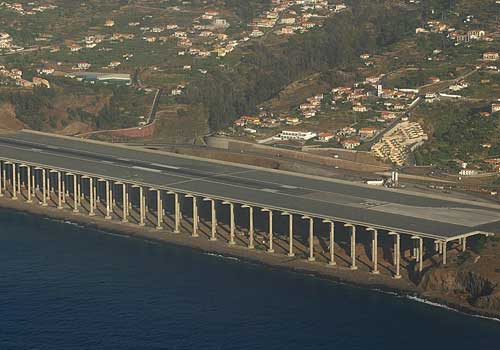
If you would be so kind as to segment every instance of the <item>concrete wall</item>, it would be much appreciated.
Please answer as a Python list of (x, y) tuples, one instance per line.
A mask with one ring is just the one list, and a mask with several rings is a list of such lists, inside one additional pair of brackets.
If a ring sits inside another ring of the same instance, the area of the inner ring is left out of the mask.
[(313, 154), (306, 152), (277, 148), (263, 145), (255, 144), (248, 142), (217, 137), (207, 137), (207, 145), (210, 147), (220, 148), (235, 152), (246, 152), (257, 153), (269, 157), (274, 157), (277, 159), (284, 158), (313, 163), (323, 166), (333, 167), (337, 166), (343, 169), (358, 171), (375, 172), (388, 170), (391, 167), (385, 165), (365, 163), (366, 162), (356, 162), (351, 160), (331, 157)]
[(156, 124), (156, 120), (151, 123), (145, 126), (119, 129), (98, 131), (79, 135), (77, 136), (81, 137), (86, 138), (90, 137), (94, 135), (106, 135), (118, 137), (139, 138), (151, 137), (154, 133)]

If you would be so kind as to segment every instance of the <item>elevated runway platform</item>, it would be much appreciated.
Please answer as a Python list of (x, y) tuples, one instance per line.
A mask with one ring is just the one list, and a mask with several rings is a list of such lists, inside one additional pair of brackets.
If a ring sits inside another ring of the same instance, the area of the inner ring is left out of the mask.
[(143, 185), (159, 189), (255, 206), (328, 220), (350, 223), (356, 225), (446, 241), (479, 234), (488, 234), (500, 232), (500, 206), (493, 204), (452, 199), (445, 196), (429, 195), (400, 190), (371, 187), (367, 185), (271, 170), (155, 151), (145, 151), (127, 147), (27, 131), (22, 131), (11, 134), (0, 134), (0, 159), (74, 173)]

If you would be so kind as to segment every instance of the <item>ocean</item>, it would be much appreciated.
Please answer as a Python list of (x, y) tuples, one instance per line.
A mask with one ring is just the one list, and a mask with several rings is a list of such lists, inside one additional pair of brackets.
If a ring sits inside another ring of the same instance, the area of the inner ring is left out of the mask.
[(241, 260), (155, 242), (150, 242), (95, 230), (73, 224), (10, 211), (0, 211), (0, 350), (21, 349), (108, 349), (393, 349), (481, 349), (495, 347), (500, 343), (500, 322), (473, 317), (401, 296), (344, 285), (301, 274), (280, 270)]

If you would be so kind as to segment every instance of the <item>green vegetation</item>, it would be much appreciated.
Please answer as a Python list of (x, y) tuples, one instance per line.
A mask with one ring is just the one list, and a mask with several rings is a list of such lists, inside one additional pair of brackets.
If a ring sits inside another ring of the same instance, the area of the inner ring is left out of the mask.
[(359, 60), (360, 53), (378, 50), (413, 32), (417, 24), (418, 12), (395, 7), (388, 9), (367, 0), (361, 0), (354, 3), (352, 12), (344, 12), (327, 21), (323, 27), (300, 36), (295, 36), (287, 42), (275, 47), (269, 47), (256, 43), (252, 44), (234, 69), (218, 70), (204, 78), (191, 83), (187, 90), (187, 94), (179, 98), (180, 102), (186, 104), (201, 104), (207, 108), (210, 127), (214, 130), (226, 126), (240, 115), (254, 111), (258, 104), (273, 97), (289, 83), (314, 72), (350, 66)]
[[(489, 106), (481, 104), (444, 102), (439, 102), (430, 105), (426, 105), (418, 110), (416, 118), (423, 123), (431, 134), (431, 140), (414, 153), (418, 164), (423, 165), (431, 164), (457, 170), (459, 166), (457, 160), (473, 163), (485, 167), (481, 160), (489, 156), (498, 156), (500, 147), (500, 140), (497, 135), (500, 130), (500, 119), (498, 113), (488, 117), (480, 116), (480, 112), (489, 110)], [(492, 143), (492, 148), (483, 148), (483, 144)]]

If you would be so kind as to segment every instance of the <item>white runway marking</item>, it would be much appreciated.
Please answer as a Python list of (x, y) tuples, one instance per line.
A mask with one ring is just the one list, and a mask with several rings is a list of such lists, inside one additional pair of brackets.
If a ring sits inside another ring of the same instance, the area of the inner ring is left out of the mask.
[(291, 189), (296, 189), (299, 187), (288, 185), (281, 185), (282, 188)]
[(172, 166), (156, 163), (150, 163), (151, 165), (164, 168), (178, 170), (180, 169), (180, 167)]
[(261, 189), (261, 191), (273, 193), (277, 193), (279, 191), (275, 189), (263, 188), (265, 189)]
[(156, 173), (160, 173), (162, 172), (161, 170), (148, 168), (137, 166), (133, 166), (132, 168), (139, 170), (147, 171)]

